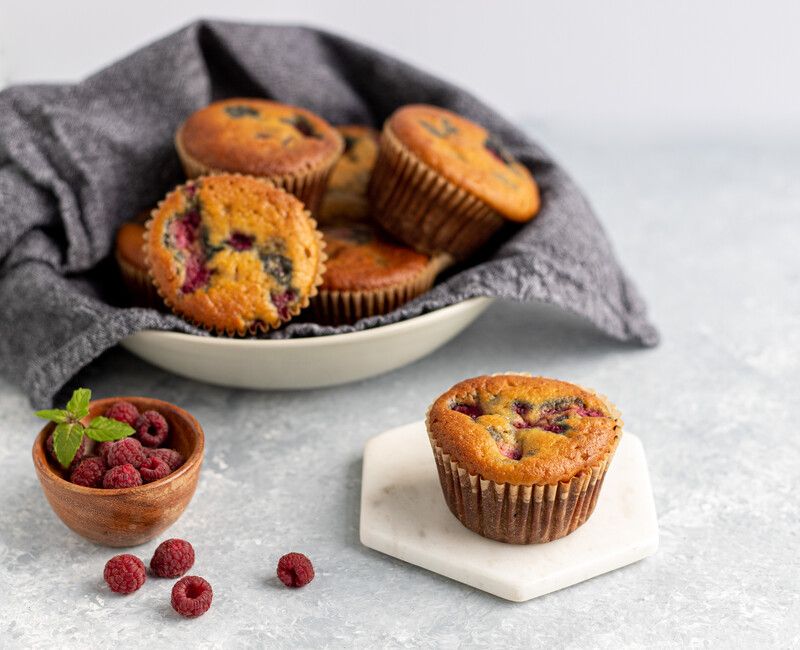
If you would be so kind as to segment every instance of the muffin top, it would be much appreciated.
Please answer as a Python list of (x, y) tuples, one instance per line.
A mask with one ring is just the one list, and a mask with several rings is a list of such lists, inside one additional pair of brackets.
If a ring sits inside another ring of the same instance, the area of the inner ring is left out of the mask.
[(322, 228), (328, 256), (322, 288), (332, 291), (360, 291), (375, 290), (404, 284), (414, 279), (428, 267), (430, 258), (411, 249), (391, 241), (368, 224), (354, 224)]
[(178, 146), (189, 156), (211, 171), (228, 171), (263, 176), (272, 176), (301, 173), (331, 164), (339, 155), (344, 145), (341, 135), (322, 118), (305, 109), (272, 101), (259, 99), (234, 98), (215, 102), (192, 114), (179, 128), (176, 138)]
[(229, 174), (202, 177), (175, 189), (160, 203), (149, 223), (145, 249), (151, 276), (165, 303), (180, 315), (209, 329), (238, 335), (276, 327), (298, 313), (316, 293), (324, 269), (321, 236), (299, 200), (265, 180)]
[(540, 201), (538, 187), (526, 167), (515, 160), (489, 132), (479, 125), (448, 110), (428, 105), (409, 105), (399, 108), (387, 121), (384, 129), (428, 166), (451, 182), (479, 198), (509, 220), (523, 222), (530, 220), (538, 212)]
[(344, 141), (344, 151), (332, 170), (328, 183), (328, 191), (335, 192), (340, 192), (362, 196), (366, 194), (369, 178), (376, 161), (378, 152), (379, 133), (370, 127), (361, 125), (347, 125), (336, 127)]
[(473, 474), (499, 483), (503, 482), (520, 485), (549, 484), (566, 481), (600, 461), (616, 444), (621, 431), (621, 424), (616, 409), (599, 396), (578, 386), (558, 380), (518, 374), (479, 376), (460, 382), (435, 400), (428, 414), (428, 430), (432, 440), (457, 463)]

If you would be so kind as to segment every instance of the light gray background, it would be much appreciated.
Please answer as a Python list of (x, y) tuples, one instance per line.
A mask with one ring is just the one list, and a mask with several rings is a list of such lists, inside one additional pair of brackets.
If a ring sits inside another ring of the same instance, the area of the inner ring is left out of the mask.
[(327, 0), (225, 0), (143, 0), (110, 4), (104, 0), (5, 0), (0, 3), (0, 78), (10, 82), (78, 79), (157, 36), (163, 35), (198, 17), (224, 17), (241, 20), (312, 24), (361, 39), (475, 91), (505, 114), (516, 119), (570, 119), (593, 123), (642, 121), (700, 126), (750, 122), (769, 129), (787, 125), (797, 127), (800, 114), (800, 84), (795, 83), (800, 52), (800, 3), (789, 0), (570, 0), (565, 2), (498, 0), (494, 2), (475, 0), (388, 0), (331, 2)]
[[(199, 556), (193, 572), (207, 577), (216, 589), (212, 611), (196, 621), (178, 620), (168, 605), (170, 582), (151, 580), (133, 597), (116, 597), (103, 586), (101, 568), (112, 552), (86, 543), (58, 523), (40, 492), (28, 454), (39, 424), (20, 391), (0, 379), (0, 647), (225, 646), (383, 646), (630, 647), (634, 646), (797, 647), (800, 643), (800, 590), (797, 408), (800, 391), (800, 141), (796, 130), (800, 89), (787, 86), (800, 46), (788, 41), (798, 16), (790, 3), (654, 3), (600, 3), (528, 8), (504, 21), (486, 19), (473, 3), (462, 17), (451, 2), (403, 14), (397, 2), (378, 27), (379, 8), (296, 3), (289, 9), (259, 3), (260, 18), (308, 19), (358, 35), (472, 87), (513, 117), (533, 116), (529, 131), (561, 160), (592, 198), (618, 253), (648, 301), (664, 342), (652, 351), (615, 343), (559, 310), (497, 303), (464, 335), (426, 359), (387, 376), (347, 386), (303, 393), (260, 393), (209, 387), (170, 376), (117, 349), (103, 356), (76, 379), (100, 396), (129, 393), (157, 396), (184, 406), (196, 415), (207, 431), (207, 457), (198, 493), (185, 515), (168, 534), (191, 539)], [(466, 375), (517, 369), (561, 377), (603, 390), (621, 407), (629, 429), (643, 438), (651, 470), (661, 530), (660, 552), (645, 561), (523, 605), (504, 601), (360, 547), (357, 532), (361, 450), (366, 439), (384, 429), (421, 418), (431, 398)], [(190, 17), (182, 3), (123, 7), (118, 15), (92, 1), (77, 22), (55, 4), (32, 20), (39, 1), (5, 8), (6, 68), (12, 79), (74, 78)], [(307, 552), (317, 566), (317, 580), (301, 591), (287, 591), (273, 579), (275, 560), (289, 549)], [(214, 14), (217, 6), (197, 1), (191, 7)], [(156, 541), (134, 551), (148, 560)], [(256, 18), (256, 10), (241, 2), (239, 14)]]

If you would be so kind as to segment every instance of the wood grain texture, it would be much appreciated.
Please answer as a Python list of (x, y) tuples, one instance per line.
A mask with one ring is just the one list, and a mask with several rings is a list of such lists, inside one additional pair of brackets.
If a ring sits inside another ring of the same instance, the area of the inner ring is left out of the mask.
[(169, 424), (170, 432), (166, 445), (179, 451), (186, 459), (183, 465), (163, 479), (132, 488), (106, 489), (84, 487), (70, 482), (58, 464), (50, 459), (46, 451), (45, 442), (55, 426), (51, 422), (41, 430), (35, 441), (32, 454), (35, 469), (45, 495), (56, 515), (72, 530), (89, 540), (105, 546), (124, 547), (142, 544), (156, 537), (178, 519), (190, 501), (196, 489), (204, 452), (204, 433), (196, 419), (183, 409), (161, 400), (139, 397), (115, 397), (92, 401), (88, 419), (103, 414), (113, 402), (123, 399), (132, 402), (140, 411), (155, 410), (162, 414)]

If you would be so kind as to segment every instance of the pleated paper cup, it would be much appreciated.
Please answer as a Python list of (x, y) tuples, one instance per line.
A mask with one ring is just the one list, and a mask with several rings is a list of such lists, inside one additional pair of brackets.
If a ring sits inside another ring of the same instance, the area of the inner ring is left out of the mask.
[(608, 450), (597, 462), (566, 481), (550, 484), (521, 485), (488, 480), (477, 474), (472, 474), (450, 455), (445, 453), (430, 430), (428, 414), (426, 424), (444, 498), (450, 510), (465, 527), (489, 539), (512, 544), (533, 544), (549, 542), (569, 535), (589, 519), (594, 510), (609, 466), (622, 434), (622, 422), (617, 409), (603, 396), (595, 393), (609, 407), (610, 415), (616, 419), (615, 431), (616, 435)]
[[(328, 179), (333, 168), (341, 154), (341, 148), (330, 160), (321, 165), (289, 174), (258, 176), (267, 179), (277, 186), (282, 188), (302, 201), (308, 210), (316, 216), (327, 188)], [(174, 143), (185, 173), (189, 180), (203, 175), (227, 173), (237, 173), (238, 170), (215, 169), (205, 165), (187, 152), (181, 141), (181, 128), (175, 135)]]
[(322, 324), (331, 325), (351, 324), (363, 318), (388, 313), (429, 290), (433, 285), (437, 275), (452, 262), (452, 258), (445, 253), (433, 257), (424, 269), (415, 277), (405, 283), (381, 289), (357, 291), (344, 291), (320, 289), (318, 295), (312, 299), (309, 310), (312, 321)]
[(431, 168), (400, 143), (387, 125), (381, 135), (379, 155), (370, 182), (368, 192), (373, 215), (380, 225), (397, 238), (421, 252), (429, 253), (446, 252), (458, 259), (465, 259), (478, 250), (505, 222), (503, 216), (480, 199), (449, 181)]

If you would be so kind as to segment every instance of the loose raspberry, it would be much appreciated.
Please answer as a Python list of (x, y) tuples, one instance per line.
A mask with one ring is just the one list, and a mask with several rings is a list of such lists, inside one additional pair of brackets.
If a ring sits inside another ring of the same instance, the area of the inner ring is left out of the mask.
[[(68, 469), (70, 471), (74, 470), (78, 465), (86, 453), (86, 437), (84, 436)], [(61, 466), (55, 453), (53, 436), (55, 435), (51, 432), (46, 441), (46, 446), (49, 456), (60, 466)]]
[(113, 467), (125, 464), (129, 464), (138, 469), (146, 458), (140, 442), (133, 438), (129, 437), (116, 441), (106, 454), (107, 465)]
[(292, 552), (281, 557), (278, 563), (277, 570), (277, 574), (282, 583), (289, 587), (301, 587), (312, 581), (315, 575), (312, 563), (306, 556), (300, 553)]
[(103, 478), (103, 487), (108, 489), (117, 488), (127, 488), (142, 485), (142, 478), (138, 470), (130, 464), (124, 464), (113, 467), (106, 472)]
[(177, 469), (183, 464), (184, 460), (183, 456), (178, 452), (172, 449), (162, 448), (158, 448), (156, 449), (144, 449), (146, 456), (159, 458), (165, 461), (169, 466), (171, 471), (175, 471)]
[(135, 425), (136, 431), (135, 436), (143, 446), (152, 448), (157, 447), (164, 443), (169, 432), (168, 424), (163, 416), (157, 412), (151, 410), (143, 413), (138, 419)]
[(213, 596), (212, 587), (206, 580), (198, 576), (185, 576), (175, 583), (172, 590), (171, 603), (176, 612), (186, 617), (192, 618), (200, 616), (210, 609)]
[(167, 578), (176, 578), (183, 575), (193, 566), (195, 559), (194, 549), (190, 543), (184, 540), (175, 538), (166, 540), (159, 545), (155, 551), (150, 563), (151, 570), (156, 576)]
[(146, 579), (145, 567), (142, 561), (134, 555), (128, 554), (122, 554), (113, 557), (105, 565), (103, 576), (110, 589), (116, 593), (125, 594), (133, 593), (143, 585)]
[(131, 403), (123, 400), (115, 402), (105, 413), (105, 417), (119, 421), (134, 427), (139, 417), (138, 409)]
[(71, 472), (70, 481), (75, 484), (87, 487), (102, 487), (103, 479), (107, 469), (105, 462), (101, 457), (95, 456), (83, 459), (77, 467)]
[(149, 483), (165, 477), (171, 473), (170, 467), (166, 462), (159, 458), (154, 456), (147, 457), (139, 468), (140, 474), (144, 483)]

